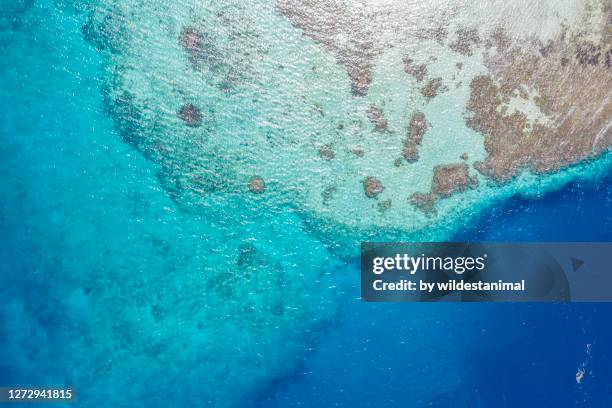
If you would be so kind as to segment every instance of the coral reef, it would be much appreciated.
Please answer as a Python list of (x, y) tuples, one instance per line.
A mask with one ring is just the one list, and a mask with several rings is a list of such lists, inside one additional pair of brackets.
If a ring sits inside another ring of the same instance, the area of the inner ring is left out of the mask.
[(404, 63), (404, 68), (405, 72), (414, 77), (418, 83), (419, 82), (423, 81), (427, 74), (427, 65), (423, 63), (421, 64), (415, 64), (413, 60), (409, 57), (405, 57), (403, 61)]
[(581, 33), (572, 33), (565, 30), (546, 45), (538, 44), (515, 44), (501, 34), (489, 40), (493, 48), (485, 61), (490, 74), (475, 77), (470, 83), (471, 93), (467, 108), (471, 114), (467, 121), (468, 126), (484, 135), (484, 145), (488, 154), (485, 160), (474, 165), (484, 174), (498, 181), (508, 180), (524, 169), (539, 173), (552, 172), (585, 159), (591, 158), (609, 149), (612, 144), (612, 100), (609, 93), (612, 88), (612, 72), (602, 57), (603, 50), (612, 47), (611, 42), (592, 43)]
[(187, 126), (194, 127), (200, 127), (202, 123), (202, 114), (201, 110), (194, 105), (189, 103), (182, 106), (177, 115), (183, 121), (184, 121)]
[(418, 153), (417, 148), (421, 143), (426, 130), (426, 120), (424, 112), (415, 112), (410, 121), (409, 132), (404, 142), (402, 154), (405, 160), (409, 162), (414, 162), (418, 160)]
[(417, 192), (412, 195), (409, 200), (415, 207), (427, 213), (433, 212), (435, 203), (438, 199), (450, 197), (454, 193), (463, 191), (469, 188), (475, 188), (478, 184), (478, 180), (469, 174), (469, 168), (467, 164), (463, 163), (441, 165), (434, 167), (434, 172), (431, 189), (426, 193)]
[(388, 131), (388, 122), (384, 115), (382, 110), (378, 107), (372, 104), (367, 111), (367, 116), (370, 122), (374, 124), (376, 131)]
[(363, 182), (363, 188), (365, 193), (368, 198), (375, 198), (384, 191), (384, 187), (381, 181), (377, 178), (371, 176), (367, 176)]
[(266, 187), (264, 179), (260, 176), (252, 176), (249, 181), (248, 186), (249, 190), (253, 193), (262, 193), (265, 191)]

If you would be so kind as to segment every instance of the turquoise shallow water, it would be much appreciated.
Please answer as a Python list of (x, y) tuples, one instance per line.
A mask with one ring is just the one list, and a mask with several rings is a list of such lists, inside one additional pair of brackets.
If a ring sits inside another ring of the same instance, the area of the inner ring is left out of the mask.
[[(324, 295), (328, 271), (337, 271), (341, 263), (329, 257), (323, 246), (300, 228), (300, 219), (288, 212), (284, 218), (251, 211), (245, 215), (243, 203), (229, 201), (223, 208), (196, 215), (180, 211), (159, 185), (156, 168), (122, 141), (102, 103), (100, 83), (103, 72), (100, 56), (81, 37), (83, 16), (66, 7), (52, 10), (43, 2), (30, 8), (12, 34), (5, 32), (2, 63), (3, 106), (8, 107), (2, 126), (3, 221), (2, 278), (6, 291), (2, 291), (3, 344), (17, 357), (3, 363), (3, 380), (12, 383), (80, 383), (86, 405), (106, 402), (125, 382), (132, 384), (127, 394), (141, 398), (143, 404), (154, 404), (162, 394), (159, 376), (164, 375), (168, 389), (185, 384), (176, 404), (219, 398), (230, 403), (235, 388), (243, 393), (263, 380), (292, 368), (291, 356), (305, 353), (314, 337), (308, 329), (330, 325), (337, 311), (332, 297)], [(302, 281), (292, 284), (290, 276), (302, 276)], [(235, 275), (239, 261), (244, 275)], [(271, 237), (279, 241), (269, 248)], [(160, 393), (146, 392), (157, 387)], [(220, 287), (210, 287), (219, 279)], [(193, 392), (186, 390), (200, 384)], [(187, 359), (191, 368), (185, 371)]]
[[(353, 261), (338, 257), (322, 242), (352, 242), (338, 232), (322, 231), (283, 197), (267, 208), (259, 197), (234, 195), (205, 202), (196, 212), (168, 192), (160, 167), (124, 142), (105, 102), (111, 61), (82, 37), (89, 9), (83, 4), (59, 1), (23, 2), (1, 5), (0, 64), (1, 141), (0, 282), (0, 348), (0, 381), (3, 385), (46, 384), (75, 386), (81, 406), (315, 406), (318, 401), (343, 406), (425, 406), (434, 400), (440, 406), (467, 406), (468, 390), (479, 388), (483, 394), (474, 406), (541, 406), (554, 393), (555, 406), (603, 407), (609, 400), (609, 331), (605, 326), (606, 306), (439, 306), (370, 307), (357, 302), (357, 269)], [(610, 183), (602, 177), (606, 167), (598, 162), (583, 172), (595, 185), (575, 185), (547, 201), (520, 200), (497, 208), (463, 230), (462, 239), (568, 239), (578, 230), (582, 240), (610, 240)], [(592, 381), (577, 388), (573, 376), (581, 363), (593, 370)], [(517, 350), (512, 356), (497, 352), (493, 344)], [(584, 224), (558, 222), (551, 213), (562, 219), (584, 218)], [(509, 376), (517, 381), (498, 379)]]

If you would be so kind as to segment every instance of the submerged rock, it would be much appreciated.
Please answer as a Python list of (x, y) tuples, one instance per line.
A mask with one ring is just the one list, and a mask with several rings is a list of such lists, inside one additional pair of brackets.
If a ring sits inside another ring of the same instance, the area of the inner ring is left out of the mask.
[(382, 213), (383, 213), (391, 208), (392, 204), (392, 200), (391, 199), (387, 199), (382, 201), (377, 204), (377, 209)]
[(325, 187), (321, 194), (322, 200), (324, 205), (327, 205), (329, 202), (333, 197), (337, 190), (336, 186), (331, 185), (326, 187)]
[(113, 12), (104, 13), (102, 10), (94, 10), (88, 17), (87, 21), (82, 27), (82, 32), (85, 39), (100, 51), (106, 50), (114, 53), (119, 52), (122, 47), (128, 40), (125, 28), (126, 20), (123, 14), (118, 10), (113, 10)]
[(365, 153), (365, 151), (363, 147), (361, 146), (355, 146), (351, 151), (354, 155), (361, 158), (364, 157)]

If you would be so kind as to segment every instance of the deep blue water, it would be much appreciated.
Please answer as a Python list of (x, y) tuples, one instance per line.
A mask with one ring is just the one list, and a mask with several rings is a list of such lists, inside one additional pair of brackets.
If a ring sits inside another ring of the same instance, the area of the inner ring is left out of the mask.
[[(288, 387), (272, 391), (271, 406), (315, 406), (322, 400), (324, 406), (402, 407), (407, 406), (450, 407), (612, 407), (612, 370), (610, 366), (612, 334), (609, 321), (612, 305), (608, 304), (373, 304), (355, 303), (349, 306), (342, 325), (324, 341)], [(510, 241), (609, 241), (612, 237), (610, 226), (612, 179), (608, 178), (593, 183), (574, 183), (534, 201), (516, 197), (488, 211), (472, 226), (456, 236), (455, 240)], [(578, 387), (573, 375), (583, 362), (593, 377)]]
[[(0, 123), (0, 352), (0, 385), (72, 384), (83, 387), (82, 404), (105, 406), (207, 406), (207, 402), (183, 396), (165, 399), (150, 389), (151, 399), (123, 401), (120, 390), (103, 388), (108, 384), (130, 384), (125, 372), (155, 372), (168, 387), (185, 383), (194, 390), (208, 379), (196, 369), (201, 362), (184, 358), (176, 369), (185, 375), (172, 375), (150, 361), (125, 358), (129, 368), (89, 373), (85, 358), (119, 348), (107, 334), (121, 320), (115, 315), (97, 315), (90, 299), (100, 292), (89, 284), (92, 276), (108, 274), (120, 295), (122, 285), (134, 284), (121, 274), (144, 273), (135, 287), (146, 289), (169, 283), (160, 278), (174, 272), (175, 261), (191, 250), (190, 237), (205, 237), (208, 231), (189, 215), (180, 213), (158, 184), (154, 166), (122, 141), (101, 101), (103, 60), (81, 37), (81, 20), (61, 1), (52, 15), (43, 7), (3, 25), (0, 41), (0, 102), (3, 114)], [(612, 407), (612, 329), (609, 324), (612, 306), (601, 304), (366, 304), (358, 301), (358, 270), (352, 266), (347, 272), (352, 284), (337, 322), (317, 335), (306, 355), (297, 357), (293, 374), (281, 373), (272, 382), (261, 384), (244, 402), (244, 406), (271, 407), (593, 407)], [(457, 235), (456, 240), (525, 241), (612, 241), (612, 178), (572, 184), (536, 200), (514, 198), (491, 209)], [(580, 366), (588, 372), (582, 384), (577, 386), (574, 375)], [(9, 12), (19, 13), (25, 2)], [(79, 332), (95, 336), (80, 339)], [(123, 298), (116, 297), (118, 312)], [(90, 383), (77, 383), (85, 377)]]

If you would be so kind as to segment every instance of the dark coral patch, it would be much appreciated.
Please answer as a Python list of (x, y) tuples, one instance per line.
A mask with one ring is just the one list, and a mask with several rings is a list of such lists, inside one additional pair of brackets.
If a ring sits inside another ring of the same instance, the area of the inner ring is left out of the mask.
[(438, 199), (450, 197), (453, 193), (464, 191), (467, 189), (476, 187), (478, 183), (477, 179), (469, 174), (469, 168), (467, 164), (463, 163), (456, 163), (458, 164), (439, 165), (434, 168), (434, 172), (431, 190), (426, 193), (418, 192), (413, 194), (409, 200), (415, 207), (426, 213), (433, 213), (435, 203)]
[(597, 45), (590, 43), (578, 44), (576, 50), (576, 58), (578, 62), (582, 65), (598, 65), (600, 60), (601, 54), (601, 47)]
[(456, 31), (456, 35), (457, 37), (455, 41), (448, 46), (453, 50), (465, 56), (469, 56), (473, 55), (474, 49), (480, 42), (481, 40), (477, 29), (473, 28), (462, 28)]
[(197, 30), (196, 28), (188, 26), (183, 29), (180, 36), (180, 43), (183, 48), (190, 54), (197, 53), (201, 53), (204, 51), (205, 43), (205, 38), (204, 34)]
[(477, 179), (469, 175), (469, 169), (467, 164), (463, 163), (457, 163), (459, 164), (441, 165), (434, 167), (434, 178), (431, 193), (441, 197), (448, 197), (455, 192), (462, 191), (477, 185)]
[(367, 112), (367, 116), (371, 123), (375, 124), (375, 131), (388, 131), (388, 122), (384, 116), (382, 110), (378, 107), (372, 104)]
[(265, 191), (266, 187), (264, 179), (260, 176), (255, 175), (251, 177), (248, 184), (248, 187), (251, 192), (257, 194), (262, 193)]
[(417, 82), (421, 82), (427, 74), (427, 68), (426, 64), (415, 64), (413, 60), (409, 57), (405, 57), (403, 61), (404, 63), (404, 71), (415, 78)]
[(424, 135), (426, 131), (426, 119), (424, 113), (420, 112), (415, 112), (411, 118), (409, 132), (404, 142), (402, 154), (404, 158), (409, 162), (414, 162), (418, 160), (418, 155), (417, 146), (421, 144)]
[(328, 144), (323, 146), (319, 149), (319, 155), (322, 159), (327, 160), (332, 160), (335, 156), (335, 154), (331, 145)]
[(178, 117), (183, 121), (184, 121), (187, 126), (193, 127), (197, 127), (201, 126), (203, 117), (200, 109), (191, 103), (189, 103), (182, 106), (178, 113)]
[(421, 90), (422, 95), (428, 100), (435, 98), (438, 94), (442, 86), (442, 78), (434, 78), (429, 81)]
[(382, 182), (378, 179), (371, 176), (367, 176), (363, 183), (364, 191), (368, 198), (374, 198), (383, 192), (384, 188)]

